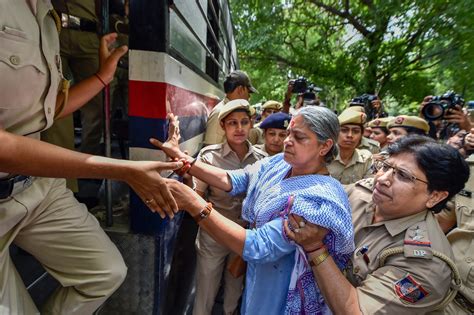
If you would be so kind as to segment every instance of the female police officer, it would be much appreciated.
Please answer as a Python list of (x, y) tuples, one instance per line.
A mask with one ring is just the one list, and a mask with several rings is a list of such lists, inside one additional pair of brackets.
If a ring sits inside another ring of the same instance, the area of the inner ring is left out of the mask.
[[(316, 280), (333, 312), (339, 314), (423, 314), (443, 307), (451, 284), (452, 251), (447, 239), (438, 224), (433, 214), (443, 208), (447, 201), (464, 187), (469, 175), (468, 165), (456, 150), (446, 145), (441, 145), (423, 136), (410, 136), (399, 140), (388, 148), (388, 159), (374, 162), (377, 171), (375, 179), (362, 180), (348, 188), (349, 199), (352, 207), (356, 249), (352, 256), (352, 266), (347, 273), (348, 280), (338, 269), (324, 247), (309, 254), (308, 259), (313, 262), (313, 270)], [(308, 223), (297, 234), (290, 230), (286, 221), (286, 230), (289, 236), (305, 248), (313, 248), (318, 244), (322, 244), (327, 231)], [(290, 226), (298, 226), (300, 218), (290, 217)]]

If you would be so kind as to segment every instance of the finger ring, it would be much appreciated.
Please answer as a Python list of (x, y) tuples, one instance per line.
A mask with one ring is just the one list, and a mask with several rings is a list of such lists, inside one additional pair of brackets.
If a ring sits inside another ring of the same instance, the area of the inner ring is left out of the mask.
[(299, 223), (299, 227), (302, 228), (306, 227), (305, 226), (305, 222), (304, 221), (300, 221)]
[(146, 199), (145, 202), (147, 205), (152, 204), (150, 203), (154, 202), (154, 201), (153, 197), (152, 199)]
[(299, 230), (301, 229), (298, 228), (294, 229), (295, 234), (296, 233), (299, 233), (301, 231)]

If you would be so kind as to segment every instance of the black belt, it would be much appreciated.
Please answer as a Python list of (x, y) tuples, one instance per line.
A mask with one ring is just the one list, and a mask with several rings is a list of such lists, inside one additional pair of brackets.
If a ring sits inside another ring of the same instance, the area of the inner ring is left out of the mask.
[(95, 33), (98, 32), (98, 25), (95, 21), (75, 16), (64, 13), (60, 13), (61, 19), (61, 24), (62, 28), (71, 29), (81, 31), (91, 32)]
[(22, 175), (18, 175), (13, 177), (5, 179), (0, 179), (0, 199), (4, 199), (8, 197), (12, 194), (14, 186), (16, 183), (23, 182), (30, 179), (32, 177)]

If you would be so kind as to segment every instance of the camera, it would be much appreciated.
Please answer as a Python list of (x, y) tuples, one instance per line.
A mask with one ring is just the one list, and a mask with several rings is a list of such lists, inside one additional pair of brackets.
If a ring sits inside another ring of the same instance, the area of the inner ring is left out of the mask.
[(383, 108), (375, 108), (372, 104), (373, 101), (378, 100), (378, 96), (377, 95), (369, 94), (363, 94), (352, 99), (349, 104), (349, 107), (354, 106), (361, 106), (364, 108), (364, 112), (366, 113), (368, 121), (372, 120), (378, 117), (383, 117)]
[(299, 94), (301, 93), (305, 93), (308, 87), (308, 80), (304, 77), (302, 76), (295, 80), (294, 80), (292, 92), (295, 93)]
[(424, 106), (422, 110), (422, 113), (426, 120), (431, 121), (442, 119), (449, 109), (454, 109), (457, 105), (464, 106), (464, 99), (458, 94), (452, 91), (449, 91), (439, 96), (434, 96), (431, 101)]

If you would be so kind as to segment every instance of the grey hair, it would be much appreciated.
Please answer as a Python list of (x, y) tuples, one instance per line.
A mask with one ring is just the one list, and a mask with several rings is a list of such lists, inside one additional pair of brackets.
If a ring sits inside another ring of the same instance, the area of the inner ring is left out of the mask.
[(337, 115), (328, 108), (316, 106), (310, 106), (301, 108), (293, 117), (301, 116), (306, 126), (317, 135), (318, 141), (320, 143), (325, 143), (329, 139), (333, 140), (333, 145), (329, 152), (325, 155), (325, 162), (328, 163), (335, 159), (339, 151), (337, 145), (340, 127)]

